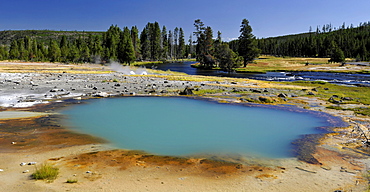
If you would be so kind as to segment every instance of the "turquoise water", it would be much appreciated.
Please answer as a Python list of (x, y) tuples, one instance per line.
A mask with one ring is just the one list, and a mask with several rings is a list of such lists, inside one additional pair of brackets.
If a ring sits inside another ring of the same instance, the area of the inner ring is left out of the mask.
[(291, 142), (304, 134), (314, 134), (320, 131), (314, 128), (327, 125), (325, 119), (319, 118), (307, 113), (297, 113), (284, 110), (256, 107), (249, 107), (240, 105), (222, 104), (206, 101), (185, 98), (159, 97), (128, 97), (124, 98), (99, 99), (90, 101), (86, 104), (71, 107), (62, 111), (67, 117), (66, 124), (79, 131), (101, 137), (111, 142), (117, 147), (127, 149), (140, 150), (159, 155), (171, 155), (178, 156), (200, 154), (228, 155), (234, 154), (261, 157), (276, 158), (292, 157), (292, 147)]

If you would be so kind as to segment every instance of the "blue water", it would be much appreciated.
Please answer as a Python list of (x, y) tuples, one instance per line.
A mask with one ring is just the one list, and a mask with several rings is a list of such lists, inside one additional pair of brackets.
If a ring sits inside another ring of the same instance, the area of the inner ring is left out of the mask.
[(143, 150), (152, 154), (180, 156), (200, 154), (228, 155), (234, 154), (260, 157), (277, 158), (293, 157), (291, 142), (304, 134), (313, 134), (321, 132), (315, 127), (328, 126), (326, 120), (306, 113), (299, 113), (276, 109), (227, 104), (220, 104), (213, 102), (184, 98), (160, 97), (128, 97), (124, 98), (115, 98), (92, 100), (86, 104), (74, 106), (61, 112), (67, 116), (66, 124), (73, 129), (100, 137), (112, 142), (116, 147), (135, 150)]
[(174, 63), (154, 64), (149, 64), (145, 65), (146, 67), (153, 68), (165, 71), (168, 70), (179, 72), (183, 72), (192, 75), (218, 76), (223, 77), (228, 77), (247, 78), (260, 80), (275, 81), (295, 81), (299, 80), (310, 81), (325, 81), (331, 83), (337, 84), (352, 85), (361, 85), (370, 86), (370, 74), (360, 74), (338, 73), (316, 72), (278, 72), (256, 73), (236, 73), (238, 72), (229, 73), (218, 70), (214, 70), (200, 69), (191, 67), (192, 62), (184, 62), (182, 63)]

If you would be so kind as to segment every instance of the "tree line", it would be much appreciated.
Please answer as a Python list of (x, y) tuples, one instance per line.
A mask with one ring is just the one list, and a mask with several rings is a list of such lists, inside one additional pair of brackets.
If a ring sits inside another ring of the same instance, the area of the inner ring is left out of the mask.
[[(10, 45), (4, 44), (0, 45), (0, 60), (14, 60), (51, 62), (80, 63), (88, 62), (95, 63), (104, 63), (112, 61), (117, 61), (128, 64), (138, 60), (156, 61), (161, 60), (176, 60), (194, 56), (200, 63), (201, 67), (210, 68), (218, 67), (224, 70), (229, 71), (243, 64), (245, 66), (254, 59), (258, 55), (259, 51), (256, 47), (256, 37), (252, 34), (252, 30), (248, 20), (244, 19), (240, 30), (241, 34), (239, 38), (238, 50), (232, 50), (227, 42), (223, 42), (221, 38), (221, 32), (218, 31), (216, 40), (213, 37), (213, 29), (209, 26), (205, 27), (203, 22), (199, 19), (194, 22), (195, 32), (189, 36), (188, 43), (185, 43), (185, 35), (183, 29), (177, 27), (173, 30), (167, 30), (166, 26), (160, 27), (159, 22), (148, 23), (140, 33), (136, 25), (129, 29), (128, 27), (120, 28), (116, 25), (111, 25), (107, 31), (102, 33), (91, 33), (72, 38), (66, 35), (60, 35), (60, 38), (52, 38), (40, 40), (26, 36), (11, 41)], [(25, 34), (32, 32), (33, 33), (38, 31), (24, 31)], [(193, 42), (193, 34), (196, 40)], [(42, 31), (43, 36), (46, 31)], [(53, 35), (53, 37), (58, 37), (58, 35)]]
[(243, 19), (240, 28), (240, 35), (237, 41), (234, 41), (234, 47), (229, 47), (232, 45), (227, 42), (223, 42), (221, 37), (221, 33), (219, 30), (217, 33), (217, 37), (215, 40), (213, 37), (213, 29), (209, 26), (205, 27), (203, 22), (198, 18), (194, 23), (195, 30), (194, 34), (196, 38), (196, 58), (200, 63), (202, 68), (219, 68), (225, 71), (230, 71), (243, 65), (245, 67), (257, 57), (258, 57), (260, 51), (257, 47), (256, 39), (252, 32), (252, 28), (249, 24), (249, 22), (247, 19)]
[(112, 61), (117, 61), (128, 64), (138, 60), (148, 60), (152, 61), (163, 60), (175, 60), (182, 59), (189, 56), (194, 53), (192, 36), (189, 37), (189, 44), (185, 44), (185, 37), (183, 29), (177, 27), (173, 30), (168, 31), (164, 25), (161, 29), (158, 22), (148, 23), (140, 33), (136, 25), (130, 28), (126, 27), (122, 29), (115, 25), (111, 25), (109, 29), (101, 35), (97, 35), (89, 34), (87, 37), (82, 35), (76, 38), (69, 38), (63, 34), (59, 39), (51, 38), (47, 41), (42, 41), (26, 36), (22, 38), (13, 39), (9, 45), (5, 44), (0, 45), (0, 60), (14, 60), (33, 61), (54, 62), (77, 63), (91, 62), (94, 63), (104, 63)]
[(334, 27), (330, 24), (324, 25), (322, 28), (318, 26), (314, 32), (310, 26), (310, 32), (302, 34), (268, 38), (257, 39), (257, 47), (261, 50), (262, 54), (267, 54), (279, 56), (306, 57), (327, 57), (332, 59), (329, 61), (342, 62), (346, 58), (353, 58), (359, 61), (370, 61), (370, 22), (365, 22), (356, 27), (352, 25), (346, 27), (345, 23), (337, 28)]

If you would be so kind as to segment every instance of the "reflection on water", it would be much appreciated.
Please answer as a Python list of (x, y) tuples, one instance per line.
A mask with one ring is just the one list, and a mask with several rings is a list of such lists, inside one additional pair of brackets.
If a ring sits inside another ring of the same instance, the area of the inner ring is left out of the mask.
[(227, 104), (217, 104), (213, 102), (182, 98), (144, 97), (130, 97), (126, 98), (119, 98), (94, 100), (84, 105), (75, 106), (61, 112), (67, 115), (66, 124), (79, 131), (101, 137), (110, 141), (119, 148), (141, 150), (160, 155), (173, 155), (178, 156), (198, 154), (210, 154), (219, 155), (232, 154), (273, 158), (292, 157), (291, 142), (304, 134), (312, 134), (321, 132), (316, 127), (329, 125), (325, 119), (319, 118), (309, 114), (292, 112), (268, 108), (250, 107)]

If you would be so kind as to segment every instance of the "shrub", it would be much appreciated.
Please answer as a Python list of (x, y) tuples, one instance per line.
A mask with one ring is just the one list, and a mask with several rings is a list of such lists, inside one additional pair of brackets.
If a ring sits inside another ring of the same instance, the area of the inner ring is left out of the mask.
[(67, 179), (66, 183), (77, 183), (79, 181), (76, 179)]
[(42, 164), (40, 168), (37, 168), (37, 165), (36, 168), (36, 172), (32, 174), (32, 177), (37, 180), (45, 180), (52, 181), (56, 179), (58, 174), (59, 174), (59, 168), (53, 167), (52, 165), (48, 164)]

